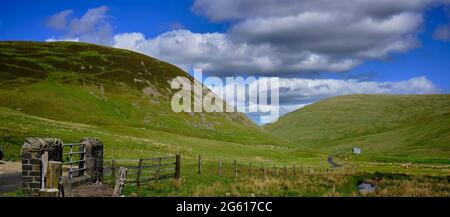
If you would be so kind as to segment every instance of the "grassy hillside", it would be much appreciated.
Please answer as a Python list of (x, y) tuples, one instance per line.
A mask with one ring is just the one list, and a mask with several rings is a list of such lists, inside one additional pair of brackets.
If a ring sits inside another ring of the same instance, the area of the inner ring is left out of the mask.
[[(288, 115), (267, 128), (275, 133), (292, 141), (286, 141), (257, 126), (241, 113), (173, 113), (169, 102), (174, 93), (167, 82), (178, 75), (191, 77), (186, 73), (174, 66), (144, 55), (128, 51), (82, 43), (57, 42), (53, 43), (19, 42), (0, 42), (0, 143), (6, 151), (6, 160), (19, 159), (21, 145), (26, 137), (46, 137), (61, 138), (65, 143), (76, 142), (85, 137), (98, 137), (104, 144), (105, 166), (110, 165), (112, 159), (136, 159), (181, 154), (181, 180), (165, 180), (146, 183), (138, 191), (134, 185), (127, 185), (124, 193), (129, 196), (359, 196), (357, 184), (366, 179), (384, 179), (375, 195), (418, 196), (448, 196), (448, 166), (423, 164), (406, 167), (399, 163), (394, 164), (374, 162), (344, 161), (344, 166), (328, 172), (330, 166), (327, 162), (328, 153), (346, 151), (356, 143), (363, 148), (364, 156), (368, 153), (382, 153), (411, 154), (415, 156), (448, 159), (449, 123), (449, 96), (354, 96), (329, 99)], [(202, 155), (202, 175), (197, 172), (197, 156)], [(240, 178), (235, 181), (234, 164), (236, 160)], [(216, 169), (221, 158), (223, 174), (219, 176)], [(105, 175), (106, 183), (111, 183), (111, 175)], [(20, 188), (16, 193), (7, 194), (12, 196), (21, 194)], [(371, 154), (373, 160), (378, 155)], [(343, 162), (344, 158), (334, 159)], [(398, 172), (406, 174), (391, 175)]]
[[(267, 134), (244, 115), (240, 113), (173, 113), (170, 104), (171, 97), (178, 90), (171, 90), (169, 82), (177, 76), (185, 76), (193, 79), (187, 73), (172, 65), (135, 52), (83, 43), (63, 42), (46, 43), (34, 42), (0, 42), (0, 144), (19, 148), (25, 137), (36, 136), (51, 136), (64, 138), (64, 134), (56, 133), (42, 123), (39, 128), (24, 121), (30, 119), (36, 120), (57, 121), (66, 125), (95, 127), (101, 129), (114, 129), (114, 132), (124, 135), (128, 135), (133, 132), (141, 137), (152, 135), (157, 142), (161, 134), (152, 132), (168, 133), (173, 137), (180, 136), (257, 146), (271, 145), (284, 146), (289, 144)], [(79, 140), (81, 135), (91, 135), (87, 133), (73, 134), (70, 138), (75, 141)], [(186, 145), (180, 141), (179, 145)], [(205, 89), (205, 94), (210, 91)]]
[(363, 154), (360, 158), (369, 158), (373, 160), (390, 161), (402, 160), (415, 162), (426, 161), (450, 162), (450, 95), (352, 95), (335, 97), (318, 102), (288, 114), (281, 118), (276, 123), (265, 125), (266, 129), (276, 135), (290, 140), (303, 147), (335, 154), (341, 153), (345, 154), (351, 152), (351, 148), (357, 146), (362, 148)]

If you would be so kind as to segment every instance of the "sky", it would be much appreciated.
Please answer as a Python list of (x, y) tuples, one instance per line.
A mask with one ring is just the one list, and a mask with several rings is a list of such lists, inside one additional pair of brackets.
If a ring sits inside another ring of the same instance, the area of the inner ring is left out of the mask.
[[(450, 0), (308, 0), (304, 1), (290, 0), (172, 0), (158, 1), (154, 0), (140, 1), (135, 0), (105, 1), (80, 0), (50, 1), (2, 0), (0, 10), (0, 40), (17, 40), (50, 41), (64, 40), (81, 41), (134, 50), (172, 63), (191, 73), (198, 66), (208, 75), (224, 76), (278, 76), (283, 87), (280, 93), (280, 108), (282, 114), (331, 96), (350, 94), (426, 94), (450, 92)], [(249, 115), (257, 122), (257, 116)]]

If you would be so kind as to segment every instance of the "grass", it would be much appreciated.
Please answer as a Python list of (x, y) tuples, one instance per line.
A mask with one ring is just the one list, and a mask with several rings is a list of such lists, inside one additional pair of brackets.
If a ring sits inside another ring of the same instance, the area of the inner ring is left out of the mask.
[(280, 137), (286, 138), (302, 147), (329, 153), (335, 155), (350, 153), (351, 147), (361, 147), (364, 153), (356, 160), (389, 162), (442, 163), (450, 163), (450, 95), (357, 95), (336, 97), (324, 100), (283, 116), (278, 122), (264, 126), (268, 131)]
[[(350, 96), (333, 98), (310, 106), (281, 118), (279, 122), (260, 128), (241, 113), (173, 113), (170, 107), (170, 99), (174, 93), (170, 88), (168, 81), (177, 76), (190, 76), (175, 66), (135, 52), (82, 43), (63, 42), (51, 43), (21, 42), (0, 42), (0, 144), (4, 147), (6, 160), (20, 160), (20, 148), (27, 137), (48, 137), (59, 138), (68, 143), (77, 142), (86, 137), (98, 137), (104, 144), (104, 156), (107, 165), (111, 159), (136, 159), (182, 154), (182, 180), (169, 180), (149, 183), (138, 191), (134, 186), (127, 186), (125, 194), (143, 196), (360, 196), (356, 190), (356, 185), (360, 180), (373, 178), (377, 173), (383, 174), (379, 192), (375, 196), (407, 195), (448, 196), (449, 152), (449, 95), (413, 96)], [(323, 171), (296, 177), (276, 175), (250, 177), (245, 174), (250, 161), (255, 168), (290, 167), (295, 164), (299, 168), (312, 168)], [(335, 155), (335, 160), (345, 165), (342, 171), (334, 173), (323, 173), (329, 166), (326, 160), (329, 155)], [(357, 156), (348, 154), (351, 147), (358, 145), (363, 148), (363, 155)], [(197, 175), (197, 155), (203, 158), (203, 175)], [(239, 165), (239, 178), (235, 182), (232, 165), (235, 159)], [(217, 176), (217, 161), (219, 157), (223, 160), (223, 176)], [(143, 90), (150, 87), (161, 96), (147, 95)], [(22, 196), (20, 190), (6, 196)]]
[[(176, 113), (171, 110), (170, 100), (175, 91), (171, 90), (168, 81), (177, 76), (185, 76), (192, 79), (187, 73), (170, 64), (134, 52), (82, 43), (59, 42), (54, 43), (18, 42), (0, 42), (0, 79), (0, 143), (12, 150), (9, 155), (15, 160), (20, 147), (26, 137), (34, 136), (57, 137), (65, 140), (76, 141), (85, 136), (98, 136), (117, 149), (130, 148), (129, 144), (118, 144), (118, 141), (131, 144), (144, 143), (179, 144), (171, 153), (183, 147), (189, 146), (188, 150), (201, 152), (200, 148), (209, 149), (213, 152), (220, 152), (222, 148), (226, 154), (230, 154), (225, 147), (242, 149), (246, 153), (264, 151), (268, 148), (248, 148), (242, 146), (263, 146), (294, 147), (293, 144), (279, 139), (266, 133), (241, 113)], [(50, 127), (39, 121), (68, 125), (83, 126), (63, 133), (58, 127)], [(146, 95), (143, 90), (149, 86), (162, 96)], [(126, 141), (128, 136), (140, 138), (135, 142)], [(29, 124), (20, 120), (29, 118), (36, 119)], [(86, 129), (95, 129), (101, 133), (91, 132)], [(131, 148), (138, 150), (142, 145)]]
[[(450, 196), (448, 169), (446, 174), (428, 175), (402, 173), (408, 170), (402, 170), (395, 172), (372, 172), (368, 170), (363, 171), (351, 168), (342, 168), (327, 172), (323, 170), (312, 172), (307, 172), (306, 167), (302, 174), (297, 167), (297, 174), (293, 175), (292, 168), (288, 168), (288, 175), (284, 176), (283, 167), (278, 168), (275, 175), (272, 167), (266, 167), (266, 175), (263, 176), (259, 168), (254, 168), (253, 176), (249, 176), (248, 165), (244, 164), (239, 165), (239, 171), (238, 180), (235, 181), (231, 162), (226, 162), (222, 176), (217, 176), (217, 164), (210, 162), (205, 164), (201, 175), (197, 174), (195, 163), (182, 166), (182, 178), (178, 180), (173, 179), (149, 182), (138, 188), (134, 185), (126, 185), (125, 196), (149, 196), (153, 197), (170, 196), (195, 196), (244, 197), (279, 196), (285, 197), (348, 196), (354, 197), (365, 196), (383, 197), (388, 196), (435, 196), (446, 197)], [(359, 193), (357, 186), (363, 182), (378, 183), (374, 193), (366, 194)]]

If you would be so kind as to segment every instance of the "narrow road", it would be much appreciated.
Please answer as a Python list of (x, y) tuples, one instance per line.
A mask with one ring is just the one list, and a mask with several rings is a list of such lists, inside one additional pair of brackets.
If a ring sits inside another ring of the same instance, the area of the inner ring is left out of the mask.
[(327, 160), (327, 161), (330, 165), (332, 167), (340, 167), (343, 165), (337, 164), (337, 163), (333, 161), (333, 157), (331, 156), (329, 156)]
[[(13, 192), (17, 190), (18, 188), (22, 186), (21, 172), (16, 172), (16, 173), (12, 173), (0, 174), (0, 194), (6, 193), (9, 192)], [(104, 170), (104, 174), (106, 175), (111, 174), (111, 169), (105, 167)]]
[(0, 174), (0, 194), (9, 192), (13, 192), (17, 190), (17, 188), (21, 187), (22, 183), (21, 177), (21, 173), (19, 172), (15, 173)]

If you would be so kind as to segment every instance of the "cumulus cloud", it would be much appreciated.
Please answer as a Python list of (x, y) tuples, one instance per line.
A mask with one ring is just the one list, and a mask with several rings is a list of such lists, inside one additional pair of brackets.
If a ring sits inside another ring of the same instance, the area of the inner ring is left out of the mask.
[(46, 26), (53, 29), (57, 30), (61, 33), (61, 37), (57, 38), (53, 37), (47, 40), (49, 41), (56, 40), (73, 39), (77, 38), (81, 41), (94, 43), (99, 44), (111, 45), (113, 35), (112, 26), (110, 22), (110, 17), (107, 12), (108, 12), (109, 8), (105, 6), (101, 6), (99, 7), (90, 9), (84, 14), (80, 17), (73, 17), (73, 10), (65, 10), (55, 14), (49, 17), (46, 22)]
[(368, 16), (376, 18), (384, 18), (391, 15), (401, 13), (407, 11), (419, 11), (428, 5), (435, 3), (447, 2), (440, 0), (398, 0), (394, 1), (388, 0), (342, 0), (338, 1), (328, 0), (308, 0), (304, 1), (292, 0), (196, 0), (192, 8), (197, 13), (205, 16), (214, 21), (240, 20), (257, 17), (273, 17), (288, 16), (308, 12), (313, 12), (326, 13), (331, 11), (340, 13), (355, 14), (362, 16)]
[(46, 22), (46, 26), (57, 30), (62, 30), (66, 28), (67, 27), (68, 19), (73, 13), (73, 10), (64, 10), (49, 17)]
[[(331, 72), (347, 71), (359, 65), (368, 59), (384, 58), (395, 52), (405, 52), (420, 45), (416, 35), (423, 22), (422, 12), (430, 6), (449, 2), (449, 0), (349, 0), (309, 0), (305, 1), (289, 0), (196, 0), (191, 9), (196, 13), (212, 21), (229, 23), (230, 28), (225, 32), (200, 33), (192, 32), (178, 23), (172, 23), (171, 30), (149, 39), (142, 33), (120, 33), (113, 35), (109, 8), (105, 6), (90, 9), (80, 17), (73, 17), (73, 10), (60, 11), (47, 19), (46, 26), (61, 32), (61, 36), (52, 38), (48, 40), (71, 39), (129, 49), (153, 56), (173, 63), (185, 69), (201, 67), (209, 74), (223, 75), (239, 73), (265, 74), (270, 73), (278, 74), (326, 71)], [(435, 38), (442, 40), (448, 38), (448, 25), (436, 30)]]
[(292, 72), (317, 70), (332, 71), (345, 71), (350, 69), (359, 64), (359, 60), (347, 58), (342, 58), (338, 60), (332, 58), (326, 55), (317, 54), (305, 50), (293, 53), (285, 52), (266, 44), (250, 44), (243, 42), (233, 42), (227, 34), (221, 33), (194, 33), (188, 30), (174, 30), (162, 34), (153, 38), (147, 38), (141, 33), (128, 33), (118, 34), (114, 36), (114, 46), (144, 53), (175, 64), (185, 69), (202, 68), (207, 72), (212, 72), (216, 74), (223, 74), (239, 72), (256, 73)]
[[(130, 49), (160, 58), (173, 63), (185, 69), (201, 67), (209, 74), (260, 73), (290, 73), (323, 71), (336, 72), (348, 71), (368, 59), (377, 59), (384, 58), (395, 52), (405, 52), (420, 45), (416, 35), (423, 22), (422, 12), (428, 7), (445, 2), (447, 0), (344, 0), (340, 1), (330, 0), (298, 1), (294, 0), (196, 0), (191, 8), (194, 12), (215, 22), (226, 22), (230, 24), (229, 30), (223, 33), (197, 33), (184, 29), (175, 29), (152, 38), (147, 38), (141, 33), (124, 33), (114, 36), (114, 46)], [(133, 40), (132, 44), (124, 40)]]
[[(214, 22), (225, 22), (230, 28), (224, 32), (199, 33), (190, 31), (178, 23), (174, 23), (170, 30), (154, 37), (147, 37), (141, 32), (128, 32), (113, 34), (107, 6), (90, 9), (81, 17), (73, 17), (73, 11), (68, 10), (57, 13), (49, 18), (45, 25), (62, 33), (61, 37), (53, 37), (48, 40), (76, 40), (109, 45), (140, 52), (170, 62), (186, 70), (201, 68), (207, 73), (224, 76), (245, 73), (260, 75), (275, 74), (281, 77), (280, 110), (282, 114), (327, 97), (349, 94), (421, 94), (438, 92), (437, 87), (424, 76), (396, 82), (381, 82), (356, 80), (283, 78), (286, 74), (326, 72), (341, 72), (350, 70), (367, 60), (385, 58), (395, 52), (406, 52), (420, 45), (417, 34), (423, 22), (423, 12), (430, 6), (450, 2), (450, 0), (316, 0), (298, 1), (294, 0), (196, 0), (191, 8), (194, 12)], [(435, 39), (448, 40), (448, 26), (443, 26), (435, 32)]]
[(424, 77), (416, 77), (408, 80), (393, 82), (360, 81), (352, 79), (347, 80), (327, 79), (301, 79), (297, 78), (285, 79), (280, 79), (280, 87), (284, 88), (280, 93), (280, 99), (283, 103), (294, 104), (304, 104), (324, 98), (341, 95), (358, 94), (429, 94), (438, 92), (438, 89), (431, 81)]
[[(355, 94), (429, 94), (438, 93), (439, 89), (429, 80), (425, 77), (416, 77), (407, 80), (392, 82), (361, 81), (354, 79), (341, 80), (337, 79), (312, 79), (290, 78), (279, 78), (279, 84), (280, 88), (279, 93), (279, 106), (280, 116), (287, 113), (303, 107), (319, 100), (335, 96)], [(257, 91), (260, 93), (268, 92), (267, 88), (258, 88), (254, 82), (264, 82), (264, 80), (257, 80), (249, 84), (249, 89), (245, 90), (241, 90), (240, 95), (245, 95), (247, 99), (249, 91)], [(209, 87), (215, 93), (225, 99), (227, 94), (233, 94), (226, 92), (234, 89), (230, 88)], [(246, 107), (254, 106), (251, 102), (247, 102)], [(245, 103), (244, 100), (236, 103), (228, 102), (230, 104)], [(254, 116), (259, 114), (248, 114)], [(270, 106), (277, 106), (275, 105), (267, 105)]]

